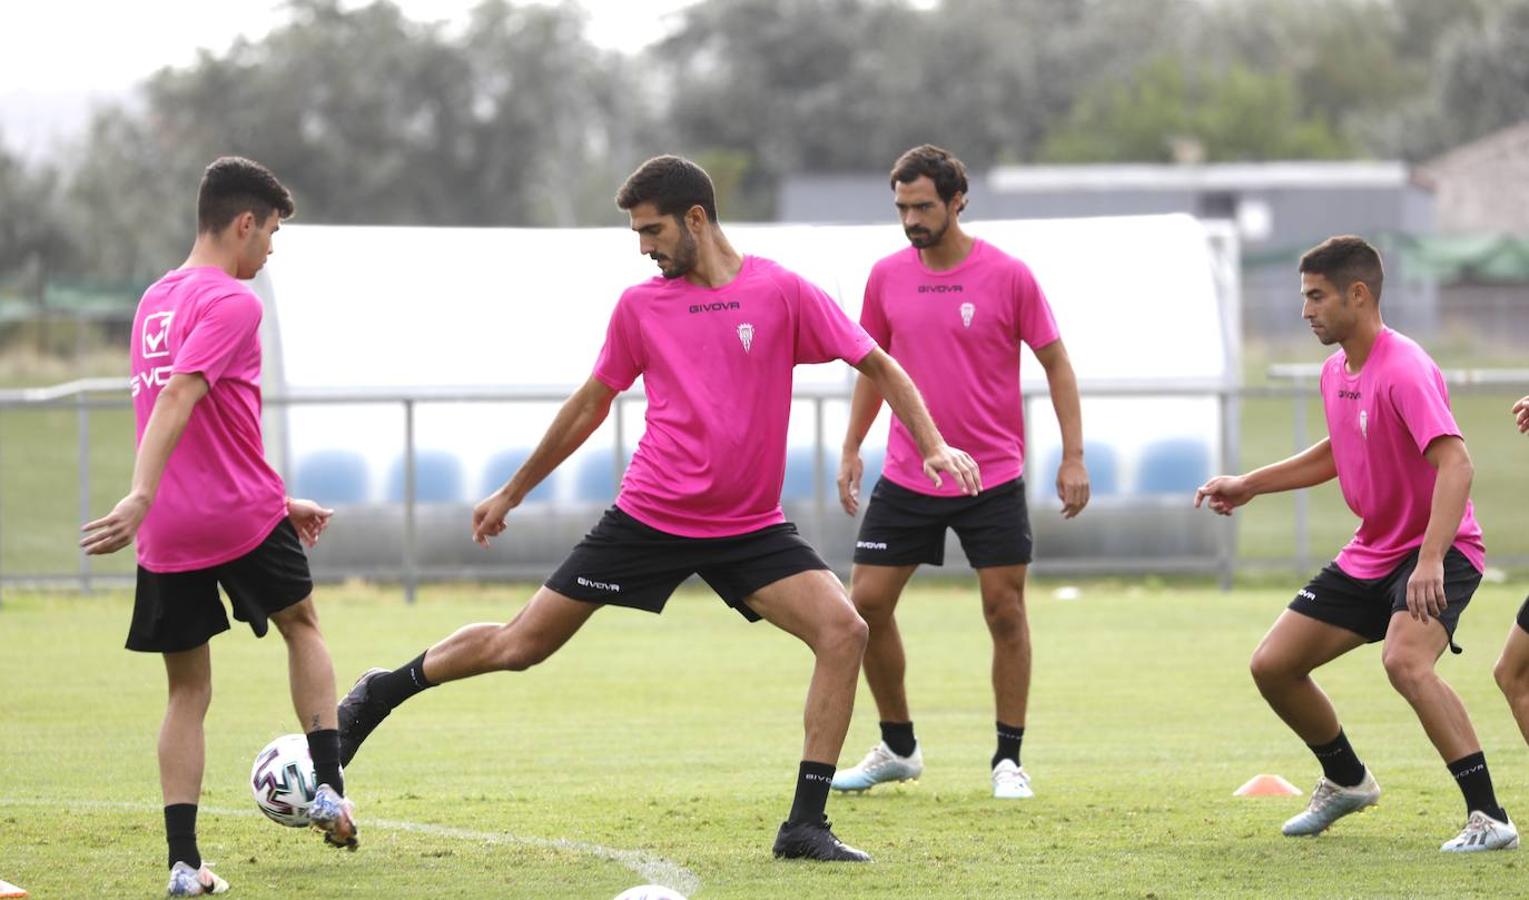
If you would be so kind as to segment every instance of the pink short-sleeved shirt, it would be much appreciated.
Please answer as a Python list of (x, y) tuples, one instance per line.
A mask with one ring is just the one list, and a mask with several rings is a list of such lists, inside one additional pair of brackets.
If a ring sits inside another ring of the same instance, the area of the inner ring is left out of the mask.
[[(1440, 369), (1418, 344), (1389, 328), (1383, 328), (1359, 374), (1351, 375), (1346, 372), (1346, 355), (1340, 350), (1328, 358), (1322, 370), (1320, 386), (1340, 489), (1350, 508), (1362, 522), (1335, 562), (1350, 577), (1367, 579), (1387, 576), (1409, 553), (1420, 546), (1430, 519), (1436, 471), (1423, 455), (1430, 443), (1441, 436), (1461, 436), (1450, 409), (1447, 390)], [(1484, 570), (1485, 547), (1469, 500), (1452, 544), (1479, 570)]]
[(735, 280), (719, 288), (700, 287), (682, 279), (655, 278), (626, 290), (615, 307), (593, 375), (613, 390), (625, 391), (641, 374), (647, 396), (646, 427), (622, 482), (616, 505), (637, 520), (672, 535), (703, 538), (742, 534), (785, 521), (781, 506), (794, 365), (842, 359), (855, 365), (877, 346), (821, 289), (770, 260), (747, 255)]
[(133, 326), (131, 391), (137, 426), (137, 441), (141, 441), (156, 399), (173, 374), (200, 373), (209, 385), (209, 393), (197, 403), (180, 439), (169, 458), (155, 499), (136, 536), (139, 565), (153, 572), (177, 572), (208, 568), (234, 559), (254, 549), (286, 515), (285, 490), (281, 479), (265, 460), (261, 428), (261, 350), (258, 333), (263, 310), (260, 298), (221, 269), (201, 267), (171, 271), (149, 288), (140, 301)]
[[(1023, 410), (1020, 392), (1020, 342), (1037, 350), (1059, 339), (1059, 332), (1045, 296), (1026, 264), (978, 238), (966, 258), (952, 269), (936, 271), (924, 267), (917, 249), (911, 246), (877, 262), (868, 280), (860, 321), (870, 336), (902, 365), (921, 392), (937, 427), (948, 443), (969, 453), (977, 462), (987, 487), (1020, 478), (1025, 456)], [(922, 474), (923, 459), (909, 430), (893, 417), (883, 475), (901, 487), (927, 495), (960, 496), (960, 484), (949, 477), (937, 488)]]

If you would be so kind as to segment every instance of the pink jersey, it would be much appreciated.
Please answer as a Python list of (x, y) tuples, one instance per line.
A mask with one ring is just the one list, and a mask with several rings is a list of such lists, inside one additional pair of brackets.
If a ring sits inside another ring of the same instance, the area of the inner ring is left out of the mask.
[[(1320, 384), (1339, 484), (1348, 506), (1362, 521), (1352, 540), (1339, 553), (1336, 564), (1351, 577), (1369, 579), (1388, 575), (1409, 553), (1420, 546), (1430, 519), (1436, 472), (1423, 453), (1438, 436), (1461, 436), (1450, 409), (1447, 390), (1440, 370), (1423, 349), (1407, 337), (1383, 327), (1359, 374), (1348, 375), (1344, 351), (1335, 352), (1324, 364)], [(1468, 501), (1453, 543), (1479, 571), (1484, 569), (1485, 551), (1481, 531)]]
[(646, 427), (622, 482), (616, 504), (629, 515), (658, 530), (685, 537), (734, 536), (785, 521), (781, 506), (794, 365), (841, 359), (855, 365), (877, 346), (822, 290), (772, 261), (748, 255), (734, 281), (715, 289), (659, 277), (625, 290), (615, 309), (593, 375), (616, 392), (626, 390), (641, 374), (647, 395)]
[[(937, 272), (924, 267), (916, 247), (909, 247), (879, 261), (870, 273), (860, 320), (867, 333), (903, 366), (919, 389), (942, 436), (950, 445), (967, 451), (978, 463), (985, 488), (1014, 480), (1022, 475), (1025, 450), (1023, 412), (1020, 391), (1020, 341), (1037, 350), (1059, 339), (1059, 333), (1049, 305), (1027, 265), (979, 239), (959, 266)], [(959, 496), (962, 490), (955, 478), (945, 477), (938, 488), (922, 473), (922, 455), (905, 424), (893, 417), (882, 474), (900, 487), (928, 495)]]
[(265, 460), (261, 428), (261, 350), (258, 333), (263, 310), (260, 298), (219, 268), (202, 267), (171, 271), (148, 289), (140, 301), (133, 325), (131, 390), (140, 443), (158, 395), (173, 374), (201, 373), (211, 389), (196, 405), (181, 438), (171, 454), (154, 501), (136, 537), (139, 563), (152, 572), (176, 572), (207, 568), (240, 557), (255, 548), (286, 515), (284, 483)]

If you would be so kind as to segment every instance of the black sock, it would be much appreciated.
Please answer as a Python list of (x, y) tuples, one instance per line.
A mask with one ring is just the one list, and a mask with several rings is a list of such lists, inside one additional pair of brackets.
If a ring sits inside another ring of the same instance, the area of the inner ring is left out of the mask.
[(1338, 736), (1331, 742), (1320, 745), (1308, 745), (1322, 766), (1326, 778), (1343, 787), (1356, 787), (1364, 780), (1365, 768), (1355, 753), (1344, 732), (1341, 728)]
[(1008, 759), (1019, 765), (1021, 746), (1025, 730), (1024, 726), (1018, 726), (1008, 725), (1002, 722), (996, 722), (997, 738), (997, 749), (990, 763), (990, 768), (996, 768), (1000, 761)]
[(423, 669), (426, 654), (422, 653), (419, 657), (390, 673), (376, 677), (371, 683), (370, 688), (371, 695), (386, 704), (387, 708), (391, 710), (416, 694), (435, 685), (426, 678)]
[(879, 723), (883, 742), (897, 755), (903, 757), (910, 756), (916, 748), (916, 741), (912, 722), (893, 722), (883, 721)]
[(1507, 813), (1498, 805), (1483, 751), (1477, 752), (1450, 763), (1447, 767), (1455, 779), (1464, 797), (1468, 816), (1471, 811), (1480, 811), (1499, 821), (1507, 822)]
[(183, 804), (170, 804), (164, 807), (165, 828), (168, 846), (168, 867), (173, 868), (176, 862), (184, 862), (193, 868), (200, 869), (202, 862), (196, 839), (196, 821), (198, 808), (196, 804)]
[(327, 784), (337, 792), (340, 796), (344, 796), (344, 784), (339, 762), (340, 752), (338, 731), (334, 729), (322, 729), (307, 733), (306, 737), (318, 784)]
[(788, 819), (789, 823), (817, 823), (823, 818), (827, 800), (836, 767), (831, 764), (801, 761), (794, 799)]

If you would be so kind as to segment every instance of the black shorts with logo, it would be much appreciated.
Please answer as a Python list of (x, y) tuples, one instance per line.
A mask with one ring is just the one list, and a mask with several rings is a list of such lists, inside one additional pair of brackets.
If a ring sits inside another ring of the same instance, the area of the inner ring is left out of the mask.
[(204, 569), (183, 572), (157, 573), (138, 567), (135, 605), (126, 645), (128, 650), (167, 653), (189, 650), (204, 644), (213, 636), (231, 628), (218, 592), (219, 585), (227, 595), (236, 620), (248, 623), (257, 638), (268, 633), (268, 617), (310, 596), (313, 587), (306, 555), (291, 520), (283, 518), (257, 548), (237, 559)]
[[(1318, 620), (1357, 633), (1371, 643), (1383, 640), (1394, 613), (1407, 611), (1406, 594), (1407, 583), (1417, 564), (1419, 551), (1415, 550), (1387, 575), (1373, 579), (1358, 579), (1348, 575), (1331, 562), (1289, 603), (1289, 609)], [(1461, 652), (1452, 640), (1458, 620), (1480, 583), (1482, 575), (1458, 549), (1451, 547), (1444, 559), (1444, 584), (1447, 606), (1437, 617), (1450, 637), (1452, 651)]]
[(973, 569), (1031, 563), (1033, 543), (1022, 477), (984, 490), (975, 496), (936, 497), (909, 490), (883, 477), (877, 481), (861, 523), (853, 559), (856, 564), (895, 566), (925, 564), (944, 565), (946, 528), (954, 528)]
[(574, 599), (660, 613), (675, 589), (692, 574), (698, 574), (730, 606), (751, 622), (762, 618), (745, 603), (746, 598), (761, 588), (800, 572), (830, 569), (790, 521), (732, 537), (692, 538), (669, 534), (642, 523), (613, 505), (545, 582), (546, 587)]

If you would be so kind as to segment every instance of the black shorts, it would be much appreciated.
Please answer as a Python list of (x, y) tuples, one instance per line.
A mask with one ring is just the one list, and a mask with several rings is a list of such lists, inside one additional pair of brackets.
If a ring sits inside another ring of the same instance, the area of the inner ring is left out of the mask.
[(853, 561), (857, 564), (896, 566), (924, 564), (943, 565), (947, 528), (954, 528), (972, 567), (979, 568), (1030, 564), (1032, 558), (1033, 542), (1022, 477), (982, 491), (976, 496), (936, 497), (912, 491), (881, 477), (875, 485), (858, 534)]
[(220, 585), (228, 596), (235, 618), (248, 624), (258, 639), (268, 632), (268, 617), (310, 596), (313, 589), (307, 558), (292, 522), (283, 518), (258, 547), (237, 559), (204, 569), (183, 572), (157, 573), (138, 567), (135, 605), (126, 647), (135, 651), (169, 653), (192, 649), (205, 643), (213, 636), (231, 628), (217, 591)]
[(692, 574), (698, 574), (730, 606), (751, 622), (762, 618), (745, 603), (746, 598), (761, 588), (800, 572), (830, 569), (817, 553), (799, 534), (795, 525), (787, 522), (740, 535), (712, 538), (692, 538), (669, 534), (642, 523), (613, 505), (544, 583), (548, 588), (574, 599), (660, 613), (675, 589)]
[[(1386, 576), (1374, 579), (1357, 579), (1346, 574), (1331, 562), (1290, 602), (1289, 609), (1315, 619), (1356, 633), (1373, 643), (1384, 639), (1393, 614), (1407, 611), (1406, 594), (1407, 583), (1417, 564), (1418, 551), (1414, 550)], [(1444, 559), (1444, 584), (1447, 606), (1437, 618), (1446, 629), (1452, 650), (1458, 654), (1461, 649), (1452, 642), (1458, 620), (1480, 583), (1482, 575), (1458, 549), (1450, 548)]]
[(1518, 612), (1516, 621), (1519, 627), (1529, 633), (1529, 597), (1526, 597)]

